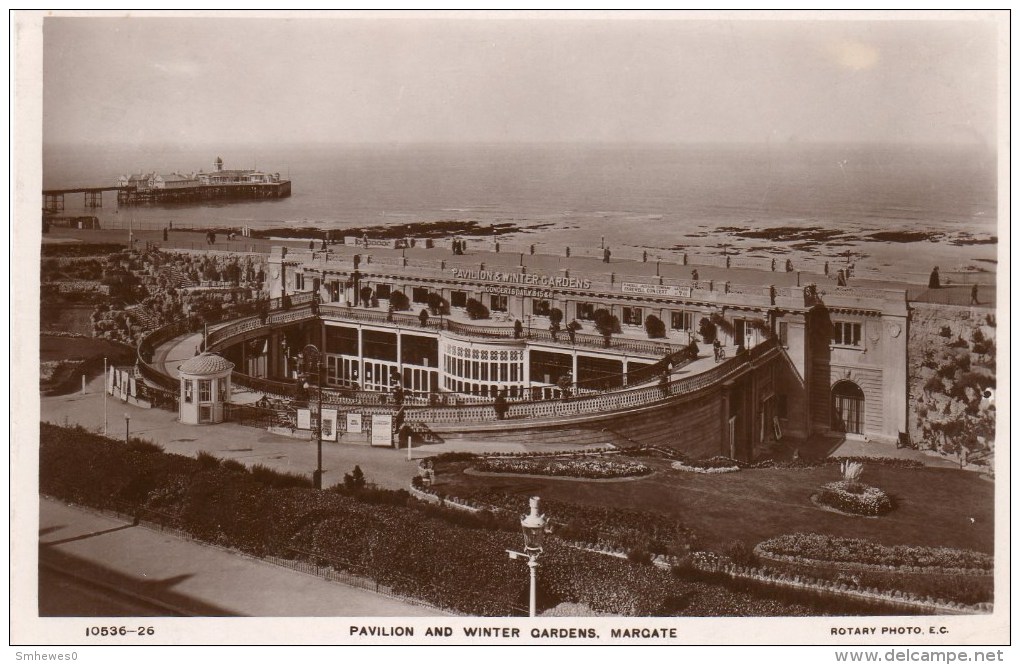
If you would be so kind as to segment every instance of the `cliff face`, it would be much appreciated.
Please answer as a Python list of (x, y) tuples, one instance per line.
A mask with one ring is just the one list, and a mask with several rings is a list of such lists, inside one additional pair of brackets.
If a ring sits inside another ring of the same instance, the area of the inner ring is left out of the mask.
[(909, 343), (909, 381), (910, 401), (909, 430), (912, 444), (917, 448), (933, 450), (959, 459), (966, 451), (971, 461), (985, 458), (994, 447), (995, 429), (995, 401), (986, 397), (986, 391), (996, 386), (996, 322), (994, 310), (918, 303), (913, 306)]

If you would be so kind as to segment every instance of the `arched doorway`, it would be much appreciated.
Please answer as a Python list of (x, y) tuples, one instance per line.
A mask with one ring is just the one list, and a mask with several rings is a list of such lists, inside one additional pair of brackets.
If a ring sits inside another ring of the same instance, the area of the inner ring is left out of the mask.
[(857, 384), (848, 380), (843, 380), (836, 383), (832, 388), (833, 421), (831, 429), (854, 434), (863, 434), (865, 397), (863, 392)]

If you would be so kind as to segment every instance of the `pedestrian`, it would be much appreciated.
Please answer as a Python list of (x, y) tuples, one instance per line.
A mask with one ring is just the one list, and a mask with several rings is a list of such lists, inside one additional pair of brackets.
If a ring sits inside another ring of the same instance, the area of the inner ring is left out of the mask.
[(494, 409), (498, 420), (502, 420), (505, 419), (508, 408), (506, 397), (506, 389), (501, 389), (494, 400)]
[(691, 273), (691, 276), (692, 280), (697, 281), (699, 280), (699, 273), (697, 269), (693, 269)]
[(829, 274), (829, 262), (825, 260), (824, 267), (824, 273), (827, 277)]
[(168, 241), (168, 230), (165, 228), (164, 227), (162, 237), (163, 235), (163, 240), (164, 242)]
[(320, 249), (323, 251), (327, 251), (327, 242), (325, 238), (322, 240)]
[(837, 273), (837, 286), (847, 286), (846, 271), (842, 268), (840, 268)]
[(309, 241), (309, 250), (314, 250), (314, 241), (315, 240), (311, 239)]
[(939, 289), (941, 286), (940, 281), (939, 270), (938, 266), (935, 266), (932, 271), (930, 275), (929, 282), (929, 288), (935, 289)]
[(611, 252), (610, 250), (607, 246), (604, 250), (603, 257), (603, 262), (609, 264), (607, 263), (610, 263), (611, 256)]
[(978, 284), (973, 284), (971, 290), (971, 296), (970, 305), (979, 305), (978, 296)]

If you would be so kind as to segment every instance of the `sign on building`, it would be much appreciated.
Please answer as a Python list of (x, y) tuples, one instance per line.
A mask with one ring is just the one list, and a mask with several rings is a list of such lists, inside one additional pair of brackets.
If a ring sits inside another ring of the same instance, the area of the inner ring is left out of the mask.
[(297, 425), (298, 429), (302, 429), (311, 430), (311, 413), (309, 409), (297, 409)]
[(623, 282), (621, 286), (624, 293), (630, 293), (646, 295), (681, 297), (687, 298), (691, 297), (692, 288), (688, 286), (675, 286), (659, 285), (639, 283)]
[(392, 447), (392, 415), (388, 414), (373, 414), (372, 419), (371, 446), (379, 446)]

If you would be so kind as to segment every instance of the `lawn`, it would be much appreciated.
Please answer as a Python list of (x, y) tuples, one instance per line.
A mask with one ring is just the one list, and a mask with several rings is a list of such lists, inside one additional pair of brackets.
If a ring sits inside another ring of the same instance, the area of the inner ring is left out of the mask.
[(898, 468), (866, 463), (862, 481), (883, 489), (893, 497), (897, 507), (888, 515), (878, 518), (852, 517), (817, 509), (809, 499), (821, 484), (840, 478), (836, 465), (809, 469), (746, 469), (736, 473), (718, 474), (685, 473), (669, 469), (666, 463), (641, 459), (643, 463), (656, 465), (658, 472), (649, 477), (625, 482), (590, 483), (555, 479), (491, 477), (441, 472), (437, 476), (437, 489), (455, 496), (458, 487), (483, 485), (502, 492), (545, 497), (561, 501), (652, 511), (677, 517), (696, 532), (707, 549), (717, 549), (736, 539), (755, 544), (770, 537), (795, 532), (813, 532), (866, 539), (885, 544), (940, 546), (992, 552), (994, 533), (994, 485), (971, 472), (940, 468)]

